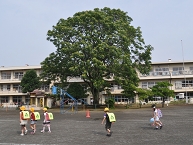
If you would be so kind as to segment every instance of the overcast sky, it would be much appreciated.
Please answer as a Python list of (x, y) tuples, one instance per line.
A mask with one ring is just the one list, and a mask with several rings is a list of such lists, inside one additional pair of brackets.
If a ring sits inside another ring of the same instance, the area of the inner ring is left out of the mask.
[(142, 35), (145, 41), (146, 45), (151, 44), (154, 48), (152, 55), (152, 62), (164, 62), (169, 60), (167, 59), (172, 59), (172, 61), (180, 61), (187, 60), (193, 60), (193, 0), (0, 0), (0, 66), (24, 66), (25, 64), (32, 65), (39, 65), (50, 53), (55, 51), (56, 49), (52, 43), (46, 40), (47, 31), (52, 29), (52, 26), (56, 24), (60, 18), (66, 19), (73, 16), (77, 12), (88, 10), (92, 10), (95, 8), (102, 8), (106, 7), (113, 8), (118, 8), (128, 13), (128, 14), (134, 21), (130, 24), (136, 27), (141, 27)]

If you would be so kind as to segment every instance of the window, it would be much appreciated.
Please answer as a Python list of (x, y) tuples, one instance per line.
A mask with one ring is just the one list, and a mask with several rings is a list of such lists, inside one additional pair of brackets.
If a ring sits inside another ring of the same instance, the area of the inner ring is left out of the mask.
[(22, 87), (18, 84), (13, 84), (13, 91), (16, 92), (21, 93), (22, 91)]
[(155, 84), (155, 82), (148, 82), (148, 88), (150, 88), (154, 86)]
[(2, 72), (1, 75), (1, 79), (11, 79), (11, 72)]
[(192, 87), (193, 85), (193, 80), (185, 80), (187, 81), (183, 80), (182, 83), (182, 87)]
[(175, 84), (175, 88), (178, 89), (182, 89), (182, 81), (176, 81)]
[(142, 82), (142, 88), (147, 89), (148, 87), (148, 86), (147, 82)]
[(30, 96), (26, 96), (25, 98), (25, 102), (28, 106), (30, 103)]
[(159, 67), (154, 69), (156, 70), (154, 71), (161, 71), (163, 70)]
[[(128, 102), (128, 98), (127, 98), (124, 96), (115, 96), (114, 99), (116, 103), (127, 103)], [(131, 99), (131, 101), (132, 101), (132, 100)]]
[(10, 85), (8, 84), (3, 84), (5, 85), (0, 85), (1, 92), (2, 91), (10, 91)]
[(17, 79), (21, 80), (23, 76), (23, 72), (14, 72), (14, 79)]
[(50, 88), (49, 90), (49, 85), (42, 85), (40, 88), (40, 90), (44, 90), (45, 92), (49, 92)]
[(162, 68), (162, 71), (169, 71), (169, 68)]
[(1, 96), (0, 99), (0, 103), (8, 103), (8, 96)]
[(149, 88), (154, 87), (152, 86), (156, 85), (156, 82), (142, 82), (142, 88), (146, 89)]
[(183, 71), (185, 69), (182, 67), (175, 67), (174, 66), (173, 71)]
[(21, 104), (22, 100), (22, 96), (13, 96), (13, 103), (16, 104)]
[(169, 68), (162, 67), (164, 68), (158, 67), (160, 68), (156, 68), (155, 71), (169, 71)]

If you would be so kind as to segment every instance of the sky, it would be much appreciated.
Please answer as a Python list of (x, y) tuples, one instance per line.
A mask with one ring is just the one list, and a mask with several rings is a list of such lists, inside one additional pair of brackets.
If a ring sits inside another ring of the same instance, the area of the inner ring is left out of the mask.
[(120, 9), (126, 12), (133, 20), (130, 24), (136, 28), (141, 26), (142, 35), (145, 41), (145, 45), (150, 45), (155, 48), (152, 52), (152, 62), (167, 62), (169, 58), (173, 61), (193, 61), (193, 0), (0, 0), (0, 66), (8, 67), (11, 66), (38, 65), (51, 53), (56, 51), (56, 49), (52, 43), (46, 40), (48, 30), (52, 30), (52, 28), (61, 18), (66, 19), (73, 16), (75, 13), (88, 10), (92, 10), (95, 8), (102, 8), (106, 7)]

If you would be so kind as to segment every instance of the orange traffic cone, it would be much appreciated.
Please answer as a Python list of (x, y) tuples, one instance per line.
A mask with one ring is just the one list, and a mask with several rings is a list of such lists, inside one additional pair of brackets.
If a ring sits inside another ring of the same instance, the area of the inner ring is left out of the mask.
[(88, 118), (90, 117), (90, 113), (89, 110), (87, 110), (86, 115), (87, 119)]

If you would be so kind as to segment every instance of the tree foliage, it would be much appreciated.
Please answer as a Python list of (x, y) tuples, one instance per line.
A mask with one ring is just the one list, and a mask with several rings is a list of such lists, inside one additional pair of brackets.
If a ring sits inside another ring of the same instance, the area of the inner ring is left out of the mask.
[(40, 81), (38, 76), (37, 75), (35, 70), (28, 70), (24, 75), (21, 81), (22, 91), (23, 93), (32, 92), (34, 90), (39, 88), (40, 86)]
[(67, 90), (68, 93), (72, 96), (77, 99), (85, 98), (89, 95), (87, 93), (86, 95), (87, 91), (86, 92), (85, 87), (77, 83), (74, 83), (70, 84)]
[(144, 100), (151, 96), (153, 96), (153, 92), (149, 89), (137, 88), (137, 92), (139, 97), (139, 100)]
[(90, 88), (90, 90), (94, 98), (95, 104), (99, 99), (99, 91), (105, 88), (108, 84), (106, 80), (113, 74), (116, 83), (122, 86), (127, 97), (128, 96), (134, 96), (134, 91), (138, 85), (138, 81), (139, 81), (136, 70), (143, 74), (147, 74), (150, 70), (151, 56), (151, 52), (153, 48), (151, 45), (145, 45), (145, 44), (140, 27), (134, 28), (131, 24), (132, 18), (127, 15), (127, 13), (118, 9), (105, 8), (101, 9), (97, 8), (93, 10), (80, 12), (76, 13), (67, 19), (60, 19), (56, 25), (47, 33), (47, 40), (53, 43), (56, 48), (56, 51), (52, 53), (41, 63), (43, 71), (42, 77), (48, 77), (48, 81), (52, 80), (61, 82), (64, 85), (67, 81), (67, 77), (70, 76), (75, 77), (79, 75)]
[(163, 98), (162, 101), (163, 99), (162, 107), (164, 107), (164, 104), (166, 97), (174, 97), (174, 91), (168, 88), (173, 85), (169, 83), (170, 82), (164, 81), (162, 82), (157, 82), (157, 84), (151, 88), (154, 95), (154, 96), (158, 96)]

